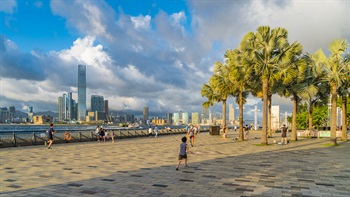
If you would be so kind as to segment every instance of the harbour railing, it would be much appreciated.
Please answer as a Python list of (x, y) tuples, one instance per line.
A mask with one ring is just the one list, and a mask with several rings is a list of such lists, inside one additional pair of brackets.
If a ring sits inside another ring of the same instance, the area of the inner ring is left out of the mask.
[[(46, 132), (16, 132), (11, 133), (0, 133), (0, 148), (11, 147), (27, 146), (38, 145), (45, 145), (47, 142), (47, 136)], [(62, 143), (88, 142), (99, 140), (98, 139), (98, 134), (90, 129), (88, 130), (69, 130), (68, 132), (64, 131), (56, 131), (53, 137), (55, 144)], [(149, 135), (148, 129), (113, 129), (114, 135), (114, 139), (120, 139), (142, 137), (148, 137)], [(158, 136), (164, 135), (181, 134), (186, 134), (186, 129), (182, 128), (174, 129), (158, 129)], [(112, 128), (111, 130), (107, 130), (109, 139), (107, 140), (111, 140), (111, 136)], [(201, 132), (208, 132), (210, 128), (201, 128)], [(152, 137), (155, 133), (153, 130)]]

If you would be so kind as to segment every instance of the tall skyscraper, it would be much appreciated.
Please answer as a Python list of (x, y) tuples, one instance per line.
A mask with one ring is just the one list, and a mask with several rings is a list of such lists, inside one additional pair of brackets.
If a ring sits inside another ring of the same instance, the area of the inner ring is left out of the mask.
[(174, 125), (178, 125), (180, 118), (180, 113), (179, 112), (175, 112), (174, 114), (173, 112), (173, 123)]
[(230, 124), (234, 124), (234, 109), (233, 104), (229, 104), (229, 122)]
[(28, 107), (28, 116), (29, 122), (33, 122), (33, 107), (31, 106), (32, 107)]
[(173, 114), (171, 113), (167, 113), (166, 116), (166, 120), (168, 125), (171, 125), (173, 122)]
[(188, 112), (182, 112), (182, 123), (185, 124), (189, 124), (189, 116)]
[(102, 96), (96, 95), (92, 95), (91, 98), (91, 111), (94, 112), (104, 112), (104, 97)]
[(63, 97), (61, 96), (59, 97), (58, 98), (58, 121), (63, 121), (64, 117), (63, 119)]
[(78, 65), (78, 121), (86, 121), (86, 66), (84, 65)]
[(146, 121), (149, 119), (149, 108), (148, 107), (144, 107), (143, 112), (143, 120)]
[(198, 112), (192, 112), (192, 124), (196, 125), (200, 123), (200, 117)]
[(69, 94), (63, 94), (63, 96), (58, 97), (58, 120), (61, 121), (70, 121), (77, 118), (76, 117), (75, 113), (76, 114), (74, 110), (75, 102), (72, 97), (72, 92), (67, 93)]
[(108, 108), (108, 100), (104, 100), (104, 111), (108, 116), (108, 111), (109, 113)]

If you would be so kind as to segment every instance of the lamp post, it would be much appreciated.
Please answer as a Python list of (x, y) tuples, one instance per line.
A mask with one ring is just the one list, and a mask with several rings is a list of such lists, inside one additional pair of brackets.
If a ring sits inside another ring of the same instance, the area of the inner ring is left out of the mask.
[(261, 111), (257, 109), (257, 106), (255, 106), (254, 111), (254, 127), (256, 131), (257, 129), (257, 112)]

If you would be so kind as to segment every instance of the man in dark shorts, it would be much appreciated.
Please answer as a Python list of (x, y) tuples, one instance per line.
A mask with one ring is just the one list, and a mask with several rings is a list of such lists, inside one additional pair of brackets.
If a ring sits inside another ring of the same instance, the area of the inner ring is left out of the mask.
[(281, 129), (282, 137), (282, 146), (284, 143), (284, 141), (286, 145), (287, 143), (287, 127), (285, 125), (284, 123)]
[(51, 129), (47, 130), (47, 136), (49, 144), (48, 145), (48, 149), (52, 149), (51, 146), (53, 142), (53, 135), (55, 132), (53, 128), (54, 127), (53, 124), (50, 124), (50, 128)]

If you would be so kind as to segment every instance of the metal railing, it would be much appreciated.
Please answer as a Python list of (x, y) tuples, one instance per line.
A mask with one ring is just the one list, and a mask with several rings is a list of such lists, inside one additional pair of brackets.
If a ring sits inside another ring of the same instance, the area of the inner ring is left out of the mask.
[[(45, 145), (47, 142), (47, 136), (45, 132), (28, 132), (26, 133), (8, 133), (0, 134), (0, 148), (11, 147), (27, 146), (38, 145)], [(71, 138), (70, 140), (66, 140), (64, 135), (65, 133), (64, 131), (60, 131), (56, 132), (53, 136), (55, 144), (61, 143), (65, 143), (86, 142), (97, 141), (99, 135), (95, 131), (87, 130), (84, 131), (81, 130), (77, 131), (69, 131)], [(144, 129), (113, 129), (114, 133), (114, 139), (120, 139), (142, 137), (148, 137), (149, 135), (148, 130)], [(178, 129), (170, 129), (172, 130), (164, 129), (158, 129), (158, 136), (164, 135), (181, 134), (186, 134), (186, 131), (183, 127)], [(210, 128), (204, 128), (199, 132), (208, 132)], [(111, 140), (110, 133), (113, 130), (107, 130), (109, 138), (108, 140)], [(156, 135), (153, 131), (152, 136)]]

